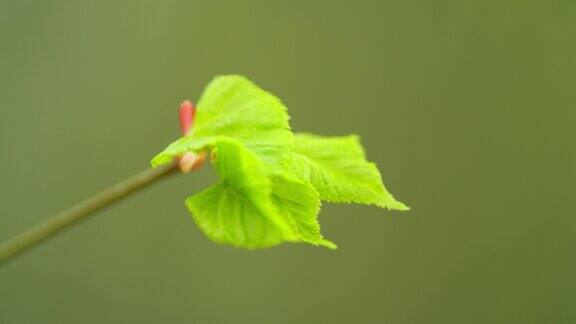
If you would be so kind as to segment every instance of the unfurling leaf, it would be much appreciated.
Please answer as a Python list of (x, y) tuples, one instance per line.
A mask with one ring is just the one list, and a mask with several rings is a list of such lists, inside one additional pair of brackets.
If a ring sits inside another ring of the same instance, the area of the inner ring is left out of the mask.
[(198, 104), (195, 126), (190, 133), (171, 144), (151, 161), (154, 167), (169, 163), (189, 152), (211, 152), (216, 157), (213, 161), (220, 177), (219, 181), (207, 189), (186, 199), (186, 204), (197, 224), (208, 237), (214, 241), (248, 249), (269, 247), (284, 242), (304, 242), (334, 249), (337, 245), (323, 238), (318, 220), (321, 201), (371, 204), (390, 209), (405, 210), (409, 208), (395, 200), (383, 185), (380, 173), (375, 165), (367, 161), (357, 136), (337, 137), (323, 137), (307, 134), (293, 135), (290, 129), (288, 111), (278, 98), (258, 87), (244, 77), (231, 75), (215, 78), (206, 89)]

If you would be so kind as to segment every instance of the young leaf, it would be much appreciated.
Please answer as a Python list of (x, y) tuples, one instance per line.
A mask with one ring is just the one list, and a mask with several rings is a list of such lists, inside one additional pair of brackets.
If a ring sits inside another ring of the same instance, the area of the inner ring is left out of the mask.
[[(273, 189), (272, 194), (268, 200), (257, 192), (247, 192), (243, 193), (226, 181), (222, 180), (204, 191), (187, 199), (186, 203), (196, 222), (208, 237), (217, 242), (250, 249), (270, 247), (285, 241), (296, 242), (300, 241), (336, 249), (336, 245), (322, 237), (317, 219), (320, 208), (320, 200), (315, 189), (308, 184), (293, 178), (278, 175), (272, 177)], [(291, 230), (280, 227), (268, 218), (272, 213), (284, 218), (290, 226)]]
[(337, 249), (335, 244), (323, 238), (320, 232), (320, 226), (317, 219), (321, 204), (319, 194), (310, 184), (287, 175), (277, 175), (272, 177), (273, 189), (273, 199), (278, 209), (283, 216), (293, 228), (298, 235), (300, 240), (316, 245), (321, 245), (333, 249)]
[(263, 160), (274, 166), (293, 142), (293, 136), (288, 123), (289, 117), (284, 106), (278, 98), (260, 88), (244, 77), (235, 75), (216, 77), (206, 88), (198, 104), (195, 124), (191, 134), (176, 141), (153, 159), (152, 165), (157, 166), (168, 163), (185, 152), (198, 150), (216, 137), (227, 136), (238, 140), (248, 148), (254, 152)]
[(255, 155), (238, 141), (227, 137), (220, 137), (210, 145), (217, 158), (215, 164), (221, 180), (215, 185), (197, 195), (190, 197), (186, 203), (199, 227), (212, 239), (219, 242), (247, 248), (259, 248), (271, 246), (284, 241), (302, 241), (335, 249), (336, 245), (322, 238), (317, 218), (320, 207), (319, 195), (312, 186), (300, 180), (281, 174), (268, 175), (268, 169)]
[(293, 240), (291, 236), (285, 237), (284, 231), (271, 222), (267, 215), (272, 207), (257, 205), (247, 196), (241, 193), (228, 183), (221, 181), (206, 190), (187, 199), (186, 203), (196, 223), (210, 239), (218, 242), (251, 249), (269, 247), (280, 243), (285, 240)]
[(322, 200), (333, 202), (351, 202), (367, 204), (372, 204), (390, 209), (407, 210), (407, 206), (395, 200), (393, 196), (384, 187), (379, 170), (374, 164), (367, 161), (358, 137), (354, 135), (342, 137), (324, 137), (308, 134), (296, 134), (293, 152), (285, 161), (285, 167), (291, 172), (313, 185), (319, 193)]
[(249, 150), (236, 140), (224, 137), (220, 137), (210, 144), (217, 157), (215, 164), (221, 180), (210, 188), (189, 198), (186, 203), (199, 227), (212, 239), (218, 242), (231, 244), (239, 247), (252, 248), (266, 247), (277, 244), (283, 241), (294, 241), (299, 239), (292, 227), (278, 210), (271, 199), (272, 189), (272, 184), (268, 175), (266, 166)]
[(402, 210), (408, 209), (405, 205), (395, 200), (385, 189), (379, 172), (375, 165), (366, 161), (363, 150), (356, 136), (340, 137), (322, 137), (303, 133), (295, 138), (290, 129), (286, 109), (279, 100), (241, 76), (222, 76), (214, 79), (204, 92), (197, 108), (196, 123), (190, 134), (175, 141), (152, 160), (152, 166), (158, 166), (170, 162), (188, 152), (211, 151), (220, 179), (216, 184), (186, 200), (186, 204), (198, 225), (208, 237), (215, 241), (249, 249), (268, 247), (287, 241), (294, 242), (305, 242), (334, 249), (334, 243), (324, 239), (317, 219), (321, 200), (336, 202), (355, 202)]

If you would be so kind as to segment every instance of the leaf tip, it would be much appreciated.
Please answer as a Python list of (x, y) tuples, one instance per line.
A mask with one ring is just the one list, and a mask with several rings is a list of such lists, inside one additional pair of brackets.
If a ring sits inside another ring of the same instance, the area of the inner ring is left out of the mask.
[(325, 247), (331, 250), (337, 250), (338, 248), (338, 246), (334, 243), (328, 240), (324, 239), (323, 239), (318, 242), (318, 245)]
[(410, 207), (403, 203), (399, 201), (393, 199), (392, 201), (388, 201), (381, 204), (380, 203), (380, 207), (386, 208), (390, 210), (407, 211), (411, 209)]

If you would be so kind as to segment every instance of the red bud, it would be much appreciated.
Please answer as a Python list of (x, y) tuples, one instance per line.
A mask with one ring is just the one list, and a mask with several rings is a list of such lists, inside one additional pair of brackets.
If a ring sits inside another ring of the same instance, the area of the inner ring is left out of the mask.
[(188, 135), (192, 128), (194, 122), (196, 111), (196, 109), (190, 100), (184, 100), (180, 106), (179, 115), (181, 131), (183, 136)]

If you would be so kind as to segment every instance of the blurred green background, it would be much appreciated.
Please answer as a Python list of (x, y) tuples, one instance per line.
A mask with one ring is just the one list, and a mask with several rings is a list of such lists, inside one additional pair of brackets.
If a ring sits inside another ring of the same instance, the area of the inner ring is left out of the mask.
[(576, 113), (576, 1), (404, 1), (150, 1), (0, 0), (0, 240), (6, 239), (100, 189), (147, 167), (150, 158), (178, 136), (177, 105), (185, 98), (196, 99), (214, 74), (241, 73), (282, 98), (291, 111), (293, 128), (326, 135), (361, 134), (371, 160), (378, 162), (390, 191), (413, 208), (409, 213), (389, 212), (366, 206), (326, 205), (320, 217), (326, 236), (339, 244), (339, 251), (292, 244), (251, 252), (211, 243), (197, 228), (182, 203), (185, 197), (209, 185), (215, 176), (211, 167), (185, 177), (174, 177), (97, 216), (0, 269), (0, 323), (576, 323), (576, 277), (574, 197), (576, 169), (574, 137)]

